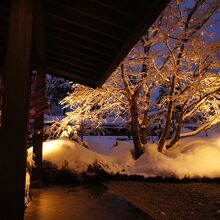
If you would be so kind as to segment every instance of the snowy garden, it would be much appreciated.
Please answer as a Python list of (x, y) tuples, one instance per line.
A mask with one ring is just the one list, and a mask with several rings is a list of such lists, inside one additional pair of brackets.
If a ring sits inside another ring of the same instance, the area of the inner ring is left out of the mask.
[(110, 220), (123, 219), (185, 219), (219, 219), (220, 213), (219, 189), (220, 173), (220, 12), (220, 0), (157, 0), (153, 1), (109, 0), (70, 1), (56, 0), (9, 0), (0, 2), (0, 140), (1, 152), (0, 156), (1, 190), (1, 219), (23, 219), (27, 220), (40, 219), (89, 219), (93, 218)]
[[(162, 154), (158, 152), (155, 143), (150, 143), (145, 146), (145, 152), (139, 159), (135, 160), (132, 155), (133, 144), (131, 140), (129, 141), (116, 141), (116, 137), (110, 136), (86, 136), (85, 139), (90, 149), (88, 149), (74, 141), (62, 138), (59, 139), (46, 141), (43, 146), (43, 159), (51, 162), (59, 168), (65, 167), (71, 170), (75, 173), (78, 173), (87, 171), (88, 167), (99, 165), (103, 170), (110, 174), (114, 174), (141, 175), (145, 177), (176, 177), (181, 179), (185, 177), (188, 178), (211, 178), (220, 177), (220, 172), (219, 168), (220, 162), (220, 140), (219, 135), (220, 127), (216, 128), (209, 137), (196, 137), (183, 140), (177, 147), (169, 150), (165, 150)], [(117, 146), (114, 145), (117, 142)], [(95, 175), (93, 172), (91, 175)]]
[(153, 25), (131, 51), (121, 64), (110, 77), (102, 87), (94, 89), (79, 84), (75, 84), (55, 77), (47, 76), (47, 97), (51, 107), (45, 116), (45, 123), (50, 124), (45, 130), (47, 139), (43, 145), (43, 159), (50, 162), (60, 168), (65, 167), (76, 173), (86, 172), (89, 167), (98, 165), (106, 172), (112, 175), (116, 174), (139, 175), (146, 177), (153, 177), (158, 176), (183, 178), (220, 177), (220, 107), (219, 34), (216, 30), (219, 20), (219, 2), (214, 0), (209, 2), (196, 0), (194, 4), (183, 1), (172, 1)]

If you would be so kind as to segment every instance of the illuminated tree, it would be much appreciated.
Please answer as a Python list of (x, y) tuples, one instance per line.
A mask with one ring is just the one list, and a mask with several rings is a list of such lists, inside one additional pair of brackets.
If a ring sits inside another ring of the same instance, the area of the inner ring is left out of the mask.
[[(151, 53), (151, 48), (154, 44), (153, 38), (155, 38), (158, 32), (155, 28), (151, 28), (138, 44), (134, 47), (130, 53), (124, 61), (101, 88), (94, 89), (79, 85), (74, 85), (74, 92), (70, 94), (62, 100), (61, 104), (72, 109), (72, 111), (67, 113), (67, 117), (61, 121), (61, 128), (65, 127), (68, 123), (72, 123), (77, 127), (74, 129), (79, 129), (80, 124), (84, 123), (84, 129), (89, 132), (93, 129), (96, 129), (106, 122), (107, 118), (113, 116), (117, 120), (118, 117), (123, 118), (123, 122), (129, 124), (130, 126), (134, 144), (135, 152), (135, 157), (138, 158), (144, 151), (143, 145), (147, 143), (148, 130), (148, 124), (150, 119), (148, 115), (151, 99), (152, 90), (164, 79), (158, 74), (153, 74), (152, 59), (150, 59)], [(150, 36), (151, 40), (148, 40)]]
[[(215, 0), (196, 0), (193, 4), (187, 7), (183, 1), (171, 2), (171, 3), (165, 12), (163, 18), (163, 24), (160, 29), (161, 41), (161, 49), (165, 55), (166, 59), (170, 57), (166, 65), (166, 69), (170, 72), (167, 80), (170, 88), (168, 96), (164, 97), (167, 103), (166, 112), (166, 120), (162, 134), (159, 141), (158, 150), (162, 151), (166, 143), (167, 138), (172, 125), (172, 122), (176, 106), (181, 110), (176, 114), (177, 122), (175, 126), (175, 134), (168, 146), (171, 147), (178, 141), (180, 137), (185, 137), (192, 134), (180, 134), (183, 122), (199, 112), (203, 112), (206, 116), (205, 124), (202, 125), (198, 130), (194, 132), (195, 134), (209, 127), (215, 121), (217, 116), (214, 116), (219, 108), (217, 94), (219, 91), (220, 86), (219, 81), (219, 61), (217, 55), (217, 51), (219, 48), (219, 40), (212, 40), (212, 34), (210, 31), (211, 27), (217, 20), (213, 19), (215, 13), (218, 13), (219, 7), (219, 1)], [(155, 71), (161, 74), (157, 67), (155, 65)]]
[[(136, 159), (144, 152), (143, 145), (147, 144), (147, 140), (150, 124), (155, 124), (156, 119), (165, 119), (160, 121), (161, 133), (157, 149), (161, 152), (165, 146), (170, 147), (174, 146), (181, 138), (196, 134), (210, 127), (219, 120), (219, 97), (220, 85), (219, 62), (217, 55), (219, 47), (219, 41), (214, 38), (212, 40), (211, 25), (216, 24), (215, 15), (219, 6), (219, 1), (215, 0), (197, 0), (187, 5), (185, 1), (172, 1), (168, 7), (135, 47), (134, 47), (126, 58), (113, 74), (101, 88), (93, 89), (79, 85), (75, 85), (74, 92), (70, 94), (62, 100), (61, 104), (72, 109), (61, 123), (61, 127), (65, 127), (69, 122), (73, 123), (77, 128), (83, 121), (88, 130), (100, 127), (105, 121), (108, 116), (114, 116), (115, 118), (123, 116), (125, 122), (130, 124), (134, 145)], [(200, 123), (198, 129), (192, 132), (181, 134), (181, 130), (185, 122), (188, 122), (197, 115), (204, 119)], [(160, 93), (160, 98), (153, 98), (155, 91), (162, 86), (165, 91)], [(159, 111), (152, 112), (152, 109), (156, 109)]]

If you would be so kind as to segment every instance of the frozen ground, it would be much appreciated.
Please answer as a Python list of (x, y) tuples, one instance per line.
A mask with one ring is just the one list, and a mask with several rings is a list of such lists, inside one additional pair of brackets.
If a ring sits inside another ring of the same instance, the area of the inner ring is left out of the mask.
[(101, 165), (108, 173), (125, 173), (129, 175), (138, 174), (146, 177), (159, 176), (175, 176), (179, 178), (188, 177), (220, 177), (220, 136), (219, 127), (209, 132), (209, 136), (207, 138), (205, 135), (198, 137), (183, 139), (178, 146), (170, 150), (165, 150), (162, 154), (157, 151), (156, 143), (150, 143), (145, 147), (146, 151), (138, 160), (134, 160), (131, 153), (133, 146), (132, 141), (116, 141), (116, 137), (107, 136), (92, 136), (84, 137), (84, 139), (89, 145), (89, 149), (67, 139), (57, 139), (44, 142), (43, 149), (43, 159), (53, 163), (60, 167), (66, 164), (72, 169), (79, 172), (85, 171), (90, 164), (97, 163)]
[(146, 213), (152, 217), (157, 220), (165, 220), (163, 219), (172, 220), (215, 220), (220, 219), (220, 183), (203, 183), (199, 182), (195, 183), (152, 183), (148, 182), (118, 181), (111, 181), (105, 183), (109, 190), (109, 191), (126, 200)]

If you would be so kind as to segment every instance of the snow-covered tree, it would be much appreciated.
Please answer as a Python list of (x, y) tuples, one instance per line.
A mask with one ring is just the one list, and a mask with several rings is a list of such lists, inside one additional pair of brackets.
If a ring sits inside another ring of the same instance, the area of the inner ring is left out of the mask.
[[(219, 11), (219, 0), (196, 0), (187, 5), (186, 1), (172, 1), (156, 22), (148, 31), (107, 81), (101, 88), (94, 89), (79, 85), (74, 85), (74, 91), (62, 100), (61, 104), (72, 109), (61, 123), (61, 128), (65, 127), (68, 123), (72, 123), (77, 128), (83, 123), (88, 129), (95, 129), (99, 127), (103, 124), (108, 116), (112, 116), (116, 117), (124, 116), (124, 121), (130, 124), (133, 137), (136, 159), (144, 152), (143, 144), (147, 144), (147, 137), (149, 133), (149, 124), (154, 123), (154, 119), (158, 117), (163, 118), (161, 121), (161, 133), (158, 145), (158, 150), (162, 151), (165, 146), (172, 147), (180, 138), (195, 134), (203, 130), (208, 128), (219, 120), (219, 98), (220, 84), (219, 61), (217, 55), (219, 48), (219, 41), (212, 37), (211, 26), (217, 22), (214, 15)], [(203, 118), (197, 130), (187, 134), (181, 134), (181, 129), (184, 123), (200, 114)], [(162, 87), (166, 90), (160, 93), (160, 98), (153, 99), (153, 92)], [(149, 113), (152, 108), (159, 110), (155, 115)], [(171, 133), (173, 135), (170, 142), (167, 143)]]
[(152, 27), (138, 44), (134, 47), (130, 53), (124, 61), (101, 88), (94, 89), (79, 85), (74, 85), (74, 92), (70, 94), (61, 101), (61, 104), (72, 109), (72, 111), (67, 113), (67, 117), (61, 121), (61, 128), (71, 122), (76, 126), (76, 130), (83, 122), (85, 130), (90, 131), (92, 129), (96, 129), (106, 122), (106, 118), (113, 116), (116, 118), (121, 117), (124, 119), (124, 123), (130, 124), (135, 150), (135, 157), (138, 158), (144, 151), (143, 145), (147, 143), (148, 125), (150, 118), (148, 115), (151, 99), (151, 95), (153, 90), (157, 84), (164, 80), (159, 74), (153, 74), (153, 59), (149, 58), (154, 55), (151, 52), (151, 48), (155, 43), (153, 39), (157, 35), (158, 31)]
[(71, 91), (71, 84), (68, 80), (51, 75), (47, 74), (46, 77), (46, 89), (47, 99), (49, 107), (49, 108), (53, 108), (51, 107), (53, 104), (58, 105), (61, 100), (67, 95), (67, 93)]
[[(166, 105), (166, 120), (162, 134), (159, 141), (158, 150), (161, 151), (165, 145), (170, 130), (172, 125), (172, 121), (174, 116), (177, 118), (177, 122), (175, 126), (175, 133), (173, 138), (168, 147), (172, 146), (178, 141), (180, 137), (184, 137), (189, 135), (180, 135), (182, 123), (200, 111), (206, 111), (206, 123), (212, 124), (213, 122), (210, 116), (217, 113), (218, 105), (216, 106), (218, 99), (216, 95), (219, 91), (220, 86), (219, 81), (219, 60), (217, 56), (217, 52), (219, 49), (219, 39), (212, 39), (211, 26), (219, 21), (214, 18), (219, 9), (219, 0), (197, 0), (186, 7), (186, 2), (182, 1), (173, 1), (165, 11), (160, 31), (161, 41), (160, 47), (168, 61), (166, 64), (166, 68), (169, 73), (169, 77), (167, 79), (170, 87), (168, 96), (164, 97)], [(201, 125), (199, 129), (193, 133), (197, 133), (210, 126)], [(180, 111), (175, 116), (174, 114), (177, 106)], [(160, 74), (157, 67), (154, 68)], [(214, 113), (212, 109), (216, 109)]]

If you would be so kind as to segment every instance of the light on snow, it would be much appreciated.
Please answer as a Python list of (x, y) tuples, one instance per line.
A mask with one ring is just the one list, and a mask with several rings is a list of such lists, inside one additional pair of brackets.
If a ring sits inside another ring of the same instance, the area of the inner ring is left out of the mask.
[[(66, 139), (60, 139), (44, 142), (43, 159), (47, 160), (55, 164), (61, 168), (65, 161), (67, 161), (70, 169), (79, 172), (86, 171), (87, 167), (95, 162), (100, 164), (107, 172), (114, 173), (120, 172), (130, 175), (136, 174), (137, 175), (142, 175), (146, 177), (155, 176), (175, 176), (179, 178), (190, 177), (207, 177), (211, 178), (216, 177), (220, 177), (220, 139), (218, 135), (213, 137), (200, 137), (183, 139), (178, 146), (172, 149), (163, 151), (163, 154), (157, 151), (157, 147), (155, 143), (149, 144), (146, 147), (146, 151), (137, 161), (132, 158), (131, 150), (133, 149), (132, 141), (119, 141), (117, 146), (112, 146), (112, 138), (108, 137), (87, 137), (86, 140), (90, 146), (88, 149), (76, 143)], [(108, 150), (104, 150), (107, 146)]]

